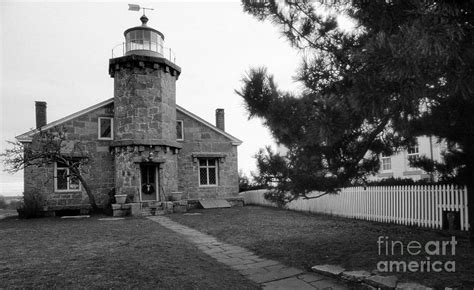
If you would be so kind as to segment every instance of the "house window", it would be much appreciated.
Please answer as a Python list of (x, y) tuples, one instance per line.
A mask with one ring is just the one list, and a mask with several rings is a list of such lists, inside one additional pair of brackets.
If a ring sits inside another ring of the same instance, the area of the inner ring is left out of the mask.
[(54, 181), (55, 185), (55, 191), (59, 192), (72, 191), (79, 191), (81, 190), (80, 183), (77, 177), (72, 176), (71, 177), (69, 168), (64, 164), (60, 163), (55, 163), (55, 177)]
[(418, 144), (417, 144), (413, 146), (409, 146), (407, 150), (408, 155), (407, 153), (408, 168), (413, 169), (415, 169), (414, 168), (410, 166), (410, 162), (415, 160), (419, 158), (419, 148)]
[(382, 170), (385, 171), (390, 171), (392, 169), (391, 164), (391, 157), (389, 156), (385, 156), (383, 154), (381, 159), (382, 165)]
[(218, 182), (218, 163), (216, 158), (208, 158), (204, 159), (199, 159), (199, 176), (200, 186), (216, 186)]
[(177, 120), (176, 124), (177, 138), (178, 141), (183, 141), (184, 139), (184, 130), (183, 121), (181, 120)]
[(101, 140), (113, 140), (113, 118), (107, 117), (99, 117), (98, 120), (98, 139)]

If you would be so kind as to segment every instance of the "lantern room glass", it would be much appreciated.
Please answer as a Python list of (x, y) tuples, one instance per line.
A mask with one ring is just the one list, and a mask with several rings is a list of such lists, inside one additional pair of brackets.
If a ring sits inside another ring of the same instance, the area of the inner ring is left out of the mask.
[(163, 40), (159, 34), (150, 30), (139, 29), (135, 30), (132, 30), (125, 34), (126, 42), (126, 52), (137, 50), (146, 50), (156, 52), (163, 55)]

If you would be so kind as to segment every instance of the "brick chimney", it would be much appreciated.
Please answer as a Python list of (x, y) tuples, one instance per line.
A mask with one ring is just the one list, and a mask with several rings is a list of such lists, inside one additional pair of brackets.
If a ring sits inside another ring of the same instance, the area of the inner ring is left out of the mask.
[(35, 102), (36, 116), (36, 128), (38, 129), (47, 124), (47, 116), (46, 111), (47, 103), (43, 101), (37, 101)]
[(224, 109), (220, 108), (219, 108), (217, 109), (216, 110), (216, 127), (221, 130), (224, 131), (225, 131), (225, 124)]

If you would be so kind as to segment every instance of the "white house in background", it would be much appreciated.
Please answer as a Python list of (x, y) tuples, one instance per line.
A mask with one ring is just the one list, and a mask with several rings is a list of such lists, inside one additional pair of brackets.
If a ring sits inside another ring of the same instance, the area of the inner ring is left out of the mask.
[[(414, 180), (427, 179), (432, 179), (429, 174), (418, 168), (410, 167), (409, 160), (413, 158), (424, 156), (434, 161), (442, 162), (442, 154), (447, 148), (446, 142), (442, 141), (435, 137), (426, 136), (417, 137), (417, 145), (414, 146), (390, 156), (380, 156), (381, 164), (379, 173), (369, 178), (369, 180), (379, 180), (385, 178), (410, 178)], [(436, 175), (432, 178), (436, 179)]]
[[(409, 178), (414, 180), (427, 179), (432, 179), (429, 174), (418, 168), (412, 168), (409, 164), (409, 159), (425, 156), (435, 161), (442, 162), (442, 154), (447, 148), (446, 142), (442, 141), (435, 137), (423, 136), (417, 138), (417, 145), (390, 156), (380, 156), (380, 170), (378, 174), (369, 177), (368, 179), (372, 181), (380, 180), (386, 178)], [(289, 149), (282, 145), (277, 145), (277, 153), (285, 156)], [(436, 180), (436, 176), (432, 177)]]

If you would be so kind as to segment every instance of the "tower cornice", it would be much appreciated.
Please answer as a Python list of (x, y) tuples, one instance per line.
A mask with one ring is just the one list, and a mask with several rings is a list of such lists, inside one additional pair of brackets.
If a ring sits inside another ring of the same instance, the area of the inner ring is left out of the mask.
[(155, 69), (160, 69), (174, 76), (175, 76), (177, 80), (181, 72), (181, 68), (177, 65), (165, 58), (152, 56), (140, 55), (133, 54), (116, 58), (109, 59), (109, 75), (113, 78), (115, 74), (115, 71), (122, 69), (120, 68), (141, 67), (147, 67)]

